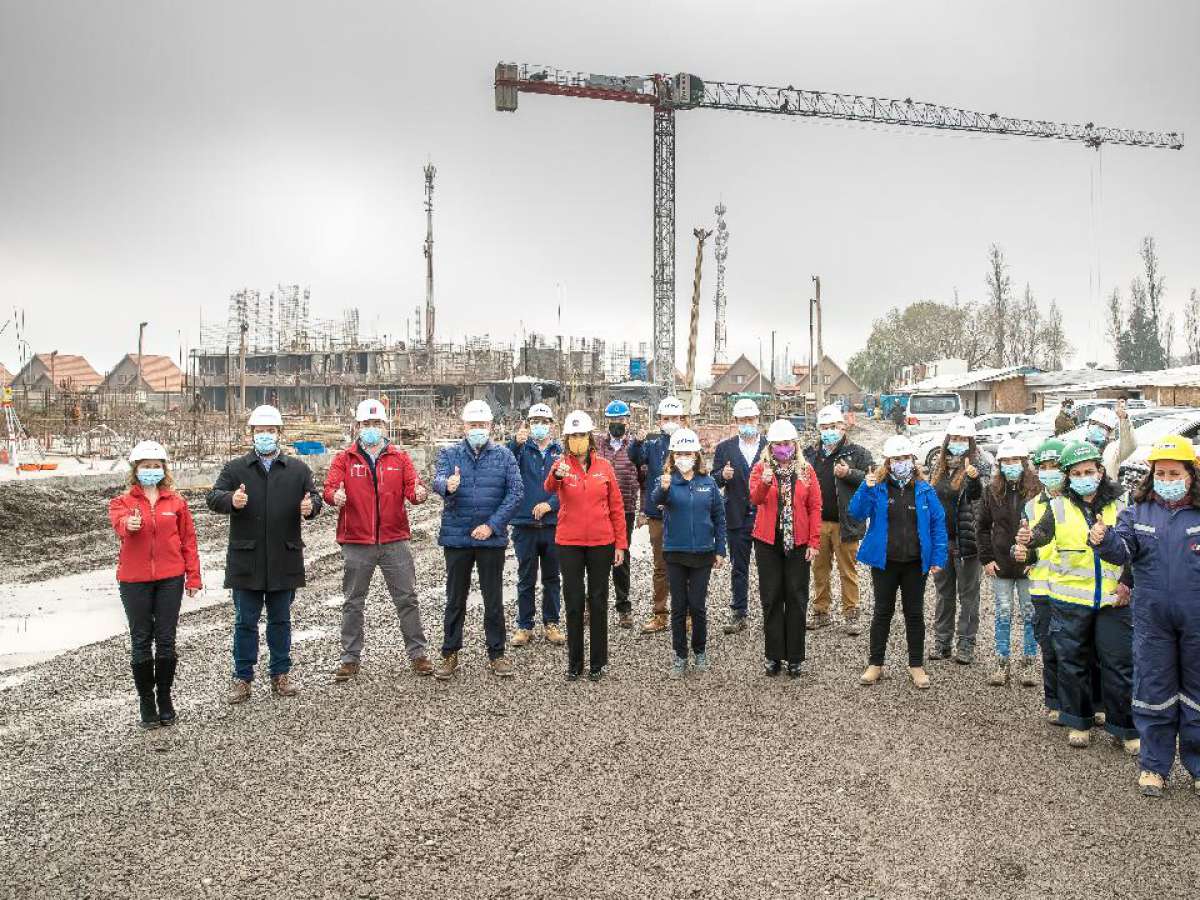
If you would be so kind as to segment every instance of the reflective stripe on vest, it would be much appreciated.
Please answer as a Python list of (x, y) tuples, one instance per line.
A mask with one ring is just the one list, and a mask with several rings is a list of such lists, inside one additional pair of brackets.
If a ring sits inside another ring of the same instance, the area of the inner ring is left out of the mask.
[[(1045, 596), (1049, 595), (1051, 566), (1057, 562), (1057, 556), (1052, 549), (1053, 544), (1037, 549), (1038, 557), (1035, 563), (1029, 570), (1030, 588), (1031, 594), (1037, 596)], [(1031, 527), (1037, 524), (1045, 513), (1047, 506), (1040, 496), (1027, 501), (1025, 509), (1025, 518)]]
[[(1082, 510), (1062, 497), (1052, 499), (1051, 506), (1055, 521), (1055, 539), (1056, 559), (1049, 567), (1049, 597), (1061, 603), (1097, 608), (1114, 605), (1117, 600), (1116, 593), (1121, 567), (1103, 561), (1088, 543), (1089, 527)], [(1124, 504), (1120, 500), (1110, 503), (1101, 510), (1100, 517), (1106, 524), (1112, 526)]]

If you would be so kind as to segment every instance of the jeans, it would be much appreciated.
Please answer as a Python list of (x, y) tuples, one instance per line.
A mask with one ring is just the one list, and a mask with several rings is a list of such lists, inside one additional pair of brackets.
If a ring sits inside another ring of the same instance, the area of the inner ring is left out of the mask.
[(119, 593), (130, 628), (131, 662), (135, 664), (148, 661), (156, 657), (163, 660), (176, 658), (175, 640), (178, 621), (184, 589), (184, 576), (146, 582), (119, 582)]
[[(936, 607), (934, 629), (935, 639), (939, 649), (949, 651), (957, 631), (957, 647), (959, 652), (969, 655), (974, 653), (979, 621), (980, 586), (982, 567), (978, 557), (963, 558), (951, 552), (944, 568), (933, 576), (938, 595)], [(956, 625), (956, 605), (957, 609), (957, 630)]]
[(1137, 738), (1132, 716), (1133, 638), (1132, 615), (1129, 607), (1104, 607), (1098, 610), (1090, 606), (1051, 602), (1050, 632), (1058, 659), (1058, 688), (1060, 707), (1060, 721), (1074, 729), (1083, 730), (1092, 728), (1095, 709), (1092, 699), (1091, 669), (1093, 654), (1100, 667), (1101, 687), (1107, 719), (1105, 729), (1122, 740)]
[(235, 609), (235, 618), (233, 642), (234, 677), (249, 682), (253, 680), (253, 671), (258, 659), (259, 645), (258, 625), (265, 605), (267, 613), (266, 638), (270, 656), (268, 673), (272, 676), (287, 674), (291, 668), (291, 627), (290, 608), (295, 596), (295, 590), (261, 591), (238, 589), (232, 590)]
[(472, 569), (477, 567), (484, 608), (484, 627), (488, 658), (493, 660), (504, 655), (506, 639), (505, 616), (503, 605), (503, 571), (505, 556), (505, 547), (471, 547), (463, 548), (443, 547), (446, 564), (446, 606), (444, 618), (443, 658), (459, 651), (462, 646), (466, 606), (471, 584)]
[(924, 598), (926, 578), (921, 561), (897, 562), (889, 560), (885, 569), (871, 568), (875, 602), (870, 631), (869, 665), (881, 666), (885, 663), (886, 649), (895, 609), (897, 590), (900, 594), (906, 632), (909, 667), (921, 667), (924, 662), (925, 625), (924, 620)]
[(859, 579), (856, 559), (859, 543), (842, 541), (840, 522), (823, 522), (820, 527), (820, 544), (818, 558), (812, 562), (814, 595), (812, 600), (814, 615), (828, 614), (832, 603), (832, 570), (835, 559), (840, 578), (843, 615), (850, 615), (857, 612), (860, 598)]
[(749, 567), (751, 554), (753, 518), (744, 527), (727, 531), (727, 539), (731, 569), (732, 594), (730, 607), (735, 617), (748, 617)]
[(407, 539), (388, 543), (370, 545), (346, 544), (341, 547), (344, 563), (343, 586), (344, 599), (341, 632), (342, 663), (358, 663), (364, 643), (365, 602), (375, 570), (380, 569), (398, 615), (408, 657), (413, 660), (427, 656), (427, 641), (423, 630), (415, 586), (416, 577), (414, 560)]
[(996, 654), (999, 659), (1008, 659), (1010, 654), (1011, 636), (1011, 627), (1014, 603), (1019, 603), (1023, 625), (1023, 655), (1028, 659), (1036, 656), (1038, 649), (1033, 620), (1033, 608), (1030, 593), (1030, 580), (1025, 578), (1015, 579), (994, 578), (993, 582), (995, 597), (995, 638)]
[[(615, 594), (615, 608), (619, 614), (626, 615), (631, 612), (632, 606), (629, 598), (630, 588), (630, 554), (627, 550), (620, 565), (614, 565), (612, 571), (612, 578)], [(625, 518), (626, 526), (627, 547), (632, 547), (632, 537), (636, 520), (636, 513), (626, 512)]]
[(687, 619), (690, 612), (692, 624), (691, 647), (694, 654), (705, 653), (707, 632), (706, 609), (706, 598), (713, 566), (693, 567), (667, 562), (667, 574), (670, 591), (671, 611), (672, 645), (677, 658), (686, 659), (688, 655), (687, 634)]
[(535, 599), (536, 587), (540, 568), (542, 590), (542, 624), (557, 624), (560, 619), (561, 585), (558, 552), (555, 542), (555, 526), (531, 526), (521, 525), (512, 527), (512, 541), (518, 564), (517, 613), (517, 628), (528, 630), (533, 629), (536, 606)]
[(581, 672), (583, 663), (583, 611), (585, 601), (589, 607), (590, 671), (598, 673), (608, 662), (607, 630), (608, 626), (607, 609), (608, 581), (615, 553), (615, 544), (596, 546), (581, 546), (559, 545), (559, 555), (562, 574), (567, 626), (568, 671), (575, 673)]
[(786, 556), (779, 545), (756, 540), (754, 544), (764, 619), (764, 659), (798, 664), (804, 661), (806, 633), (805, 625), (809, 596), (810, 565), (805, 558), (805, 547), (796, 547)]

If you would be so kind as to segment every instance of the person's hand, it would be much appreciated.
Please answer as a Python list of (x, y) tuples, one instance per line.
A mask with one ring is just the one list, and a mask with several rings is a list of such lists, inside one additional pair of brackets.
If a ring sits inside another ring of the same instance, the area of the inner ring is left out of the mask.
[(614, 555), (613, 566), (618, 567), (622, 565), (624, 561), (626, 551), (619, 548), (615, 550)]
[(554, 471), (557, 478), (561, 480), (566, 478), (570, 474), (571, 470), (569, 464), (565, 458), (560, 458), (560, 459)]
[(1097, 519), (1090, 530), (1089, 537), (1090, 543), (1094, 546), (1099, 546), (1103, 541), (1107, 530), (1107, 526), (1101, 519)]
[(449, 476), (446, 481), (446, 491), (451, 494), (457, 491), (461, 481), (460, 467), (456, 466), (452, 475)]
[(193, 598), (199, 594), (201, 588), (191, 587), (185, 589), (186, 594), (189, 598)]
[(662, 490), (666, 491), (670, 489), (671, 485), (671, 476), (665, 473), (659, 478), (659, 483)]
[(773, 480), (773, 470), (769, 464), (764, 464), (761, 470), (760, 477), (763, 484), (771, 484)]
[(942, 571), (942, 567), (936, 565), (931, 567), (929, 571), (931, 575), (937, 575)]
[(532, 508), (531, 513), (535, 520), (540, 521), (545, 515), (551, 511), (550, 505), (546, 502), (540, 502)]
[(422, 483), (417, 483), (414, 487), (414, 502), (417, 504), (422, 504), (428, 499), (428, 492)]
[(529, 429), (524, 424), (519, 427), (515, 434), (514, 439), (517, 444), (523, 444), (528, 440), (530, 433)]
[(1022, 563), (1026, 562), (1028, 558), (1028, 550), (1026, 546), (1018, 543), (1013, 549), (1012, 554), (1016, 561)]
[(644, 513), (639, 511), (636, 518), (635, 523), (635, 528), (640, 528), (646, 525), (646, 517)]
[(864, 480), (868, 488), (874, 488), (878, 482), (877, 472), (873, 469), (866, 473)]
[(233, 493), (232, 498), (232, 507), (239, 510), (246, 508), (248, 501), (248, 495), (246, 491), (246, 487), (243, 482)]
[(140, 508), (135, 508), (133, 512), (126, 517), (125, 522), (126, 531), (132, 533), (140, 531), (142, 524), (142, 520)]
[(1027, 519), (1022, 518), (1017, 532), (1015, 536), (1016, 543), (1024, 547), (1029, 546), (1032, 541), (1032, 533), (1029, 527)]
[(987, 564), (984, 568), (984, 572), (989, 576), (994, 578), (998, 576), (998, 563), (994, 561)]
[(344, 484), (340, 484), (335, 492), (333, 496), (333, 502), (336, 507), (341, 508), (347, 501), (347, 495)]
[(634, 439), (639, 442), (643, 442), (646, 440), (648, 433), (645, 428), (638, 428), (634, 433)]
[(1131, 600), (1131, 589), (1129, 585), (1119, 582), (1116, 589), (1116, 606), (1121, 607), (1128, 606)]
[(734, 476), (734, 469), (731, 462), (727, 461), (721, 472), (723, 480), (728, 481), (732, 480)]
[(1122, 399), (1118, 401), (1116, 408), (1116, 415), (1119, 420), (1124, 420), (1128, 419), (1128, 413), (1125, 399)]
[(493, 532), (489, 525), (483, 524), (478, 526), (471, 532), (471, 536), (474, 540), (481, 541), (488, 540), (493, 534)]
[(313, 508), (313, 501), (311, 495), (306, 493), (300, 504), (299, 508), (301, 516), (307, 518), (312, 514)]
[(844, 459), (836, 461), (833, 471), (835, 476), (841, 479), (848, 477), (850, 469), (848, 465)]
[(724, 556), (717, 555), (714, 560), (714, 568), (718, 569), (722, 568), (725, 564), (726, 560)]
[(819, 555), (819, 552), (818, 548), (808, 547), (805, 554), (806, 561), (810, 563), (816, 560)]
[(965, 468), (966, 476), (972, 479), (978, 478), (979, 474), (978, 470), (972, 463), (968, 462)]

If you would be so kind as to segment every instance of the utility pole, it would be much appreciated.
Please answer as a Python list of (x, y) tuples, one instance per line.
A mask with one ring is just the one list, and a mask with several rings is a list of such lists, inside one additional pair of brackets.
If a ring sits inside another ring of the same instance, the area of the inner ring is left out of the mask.
[(712, 235), (712, 231), (701, 228), (695, 228), (693, 233), (697, 241), (697, 247), (693, 287), (686, 378), (689, 394), (689, 412), (694, 415), (699, 412), (696, 390), (696, 361), (700, 307), (700, 294), (703, 248), (707, 239)]
[(135, 394), (141, 391), (141, 386), (144, 381), (143, 370), (143, 347), (144, 331), (148, 323), (146, 322), (140, 322), (138, 329), (137, 358), (137, 376), (135, 384)]
[(727, 300), (725, 286), (725, 262), (727, 258), (729, 233), (724, 217), (727, 209), (723, 202), (719, 202), (714, 211), (717, 217), (716, 234), (714, 241), (714, 254), (716, 262), (716, 280), (714, 347), (713, 366), (726, 362), (727, 335), (726, 326), (726, 318)]
[(776, 351), (775, 342), (776, 330), (771, 330), (771, 379), (773, 387), (772, 402), (773, 417), (777, 419), (778, 413), (776, 377)]
[(814, 302), (816, 313), (816, 352), (815, 367), (816, 385), (815, 390), (816, 406), (818, 410), (824, 405), (824, 396), (823, 381), (821, 373), (821, 367), (823, 360), (822, 325), (821, 286), (820, 276), (813, 274), (812, 279), (815, 286), (815, 297)]
[(240, 411), (244, 415), (247, 409), (246, 402), (246, 364), (248, 323), (243, 320), (240, 329), (240, 347), (239, 351), (240, 383)]
[[(814, 398), (815, 400), (814, 360), (815, 334), (814, 311), (815, 301), (810, 296), (809, 307), (809, 362), (808, 366), (809, 392), (814, 392)], [(806, 408), (807, 402), (807, 396), (801, 398)]]
[(427, 236), (425, 241), (424, 252), (426, 260), (426, 294), (424, 335), (428, 354), (431, 376), (434, 363), (435, 317), (433, 270), (433, 233), (432, 218), (434, 181), (436, 169), (431, 162), (424, 166), (427, 222)]

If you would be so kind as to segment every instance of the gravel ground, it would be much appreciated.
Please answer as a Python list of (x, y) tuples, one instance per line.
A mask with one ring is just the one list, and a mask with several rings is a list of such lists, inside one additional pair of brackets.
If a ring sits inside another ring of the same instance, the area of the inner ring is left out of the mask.
[[(805, 677), (763, 679), (759, 622), (742, 635), (722, 636), (728, 572), (716, 574), (710, 601), (712, 672), (671, 681), (668, 638), (611, 630), (612, 673), (600, 684), (563, 682), (564, 651), (541, 642), (512, 653), (518, 676), (503, 682), (486, 675), (479, 605), (469, 613), (462, 672), (449, 685), (414, 677), (404, 664), (400, 634), (379, 578), (372, 587), (363, 675), (354, 684), (333, 685), (340, 607), (338, 557), (321, 550), (295, 608), (295, 671), (304, 691), (294, 700), (274, 701), (263, 677), (246, 706), (225, 706), (232, 610), (226, 605), (193, 612), (180, 626), (179, 726), (144, 734), (133, 723), (137, 712), (127, 672), (127, 640), (119, 638), (83, 648), (0, 682), (0, 897), (628, 897), (762, 897), (783, 894), (829, 897), (1194, 897), (1199, 878), (1200, 801), (1177, 776), (1164, 801), (1145, 801), (1132, 790), (1136, 764), (1101, 736), (1086, 752), (1068, 750), (1063, 732), (1042, 724), (1039, 689), (985, 687), (991, 645), (991, 592), (985, 586), (979, 659), (973, 667), (934, 663), (932, 691), (916, 692), (905, 677), (901, 621), (895, 621), (888, 678), (872, 690), (857, 687), (867, 642), (828, 629), (811, 636)], [(418, 513), (414, 540), (427, 630), (434, 647), (440, 642), (444, 567), (434, 542), (435, 504)], [(643, 549), (633, 559), (640, 605), (648, 606), (649, 562)], [(867, 426), (863, 441), (878, 446), (885, 432)], [(513, 563), (506, 595), (511, 620)]]

